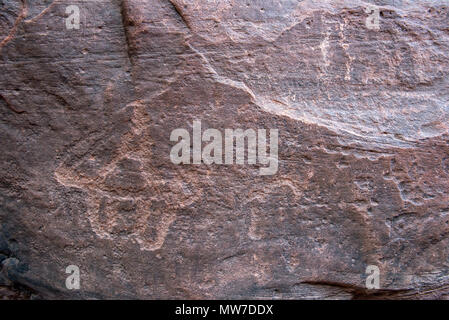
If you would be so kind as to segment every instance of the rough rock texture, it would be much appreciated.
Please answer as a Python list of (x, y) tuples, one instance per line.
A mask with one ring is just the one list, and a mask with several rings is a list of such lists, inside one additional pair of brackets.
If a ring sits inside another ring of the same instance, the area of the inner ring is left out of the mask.
[[(381, 0), (377, 1), (217, 0), (130, 0), (88, 1), (0, 0), (0, 253), (2, 266), (0, 286), (23, 286), (45, 298), (411, 298), (449, 298), (449, 134), (449, 10), (446, 1)], [(190, 128), (194, 120), (201, 120), (203, 128), (279, 129), (279, 171), (273, 176), (259, 176), (258, 165), (174, 165), (170, 160), (170, 133), (177, 128)], [(67, 265), (79, 265), (81, 272), (81, 290), (68, 290), (65, 286)], [(381, 290), (365, 290), (366, 266), (380, 267)], [(66, 6), (79, 5), (81, 21), (80, 29), (66, 30)], [(379, 31), (366, 26), (368, 4), (377, 4), (380, 14)]]

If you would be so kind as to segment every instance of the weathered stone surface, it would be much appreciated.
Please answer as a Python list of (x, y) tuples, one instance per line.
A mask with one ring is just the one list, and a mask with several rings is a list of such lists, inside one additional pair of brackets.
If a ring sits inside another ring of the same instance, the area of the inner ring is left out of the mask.
[[(366, 27), (368, 1), (280, 1), (192, 0), (52, 1), (4, 0), (0, 2), (0, 108), (1, 112), (0, 193), (0, 252), (4, 257), (2, 272), (10, 283), (28, 287), (44, 298), (367, 298), (446, 298), (448, 293), (449, 175), (449, 91), (448, 70), (449, 10), (445, 1), (374, 1), (380, 12), (379, 30)], [(170, 133), (177, 128), (190, 129), (194, 120), (201, 120), (203, 129), (279, 129), (279, 169), (275, 175), (259, 176), (259, 165), (174, 165), (170, 160)], [(76, 264), (81, 270), (81, 290), (65, 289), (65, 267)], [(381, 291), (365, 290), (366, 266), (377, 265), (381, 272)], [(67, 5), (80, 7), (81, 29), (66, 29)]]

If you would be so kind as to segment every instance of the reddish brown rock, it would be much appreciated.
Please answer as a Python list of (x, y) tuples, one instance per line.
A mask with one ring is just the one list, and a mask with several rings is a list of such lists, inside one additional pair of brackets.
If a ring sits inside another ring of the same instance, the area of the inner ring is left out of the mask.
[[(204, 0), (42, 1), (0, 1), (0, 108), (1, 112), (0, 193), (0, 252), (5, 258), (2, 269), (6, 285), (19, 284), (47, 298), (445, 298), (448, 291), (449, 173), (448, 6), (442, 1), (375, 1), (379, 14), (379, 28), (368, 27), (367, 1), (258, 1)], [(170, 160), (170, 133), (177, 128), (191, 129), (194, 120), (200, 120), (204, 129), (279, 129), (279, 168), (275, 175), (259, 176), (259, 165), (174, 165)], [(80, 266), (81, 290), (67, 290), (65, 268), (70, 265)], [(366, 266), (375, 264), (380, 270), (380, 290), (365, 290)], [(80, 8), (80, 29), (66, 29), (66, 7), (74, 4)]]

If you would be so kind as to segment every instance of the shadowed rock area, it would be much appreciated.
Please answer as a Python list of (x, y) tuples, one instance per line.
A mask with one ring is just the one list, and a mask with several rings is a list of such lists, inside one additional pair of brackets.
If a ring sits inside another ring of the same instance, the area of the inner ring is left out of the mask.
[[(90, 0), (86, 1), (0, 0), (0, 298), (126, 299), (230, 299), (445, 299), (449, 297), (449, 126), (449, 7), (446, 1), (421, 0), (347, 1), (250, 0)], [(184, 128), (191, 132), (195, 119), (206, 129), (279, 129), (278, 170), (274, 175), (259, 175), (260, 164), (174, 164), (170, 159), (172, 130)], [(80, 290), (66, 288), (66, 266), (80, 266)], [(380, 289), (366, 289), (366, 271), (370, 264), (380, 269)], [(68, 5), (80, 7), (79, 29), (67, 29)], [(377, 12), (379, 20), (375, 29), (366, 21)]]

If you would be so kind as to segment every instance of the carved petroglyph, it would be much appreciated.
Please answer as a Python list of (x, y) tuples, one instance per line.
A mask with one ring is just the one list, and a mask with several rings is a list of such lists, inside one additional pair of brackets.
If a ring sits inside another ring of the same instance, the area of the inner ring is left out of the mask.
[(133, 108), (132, 125), (131, 130), (127, 133), (123, 137), (113, 159), (102, 166), (101, 160), (94, 156), (94, 150), (71, 165), (67, 158), (55, 172), (56, 180), (65, 186), (79, 188), (88, 194), (86, 203), (87, 207), (86, 214), (93, 230), (99, 238), (113, 240), (118, 238), (136, 241), (142, 250), (152, 251), (161, 248), (164, 243), (169, 228), (176, 219), (176, 211), (190, 205), (201, 195), (197, 191), (194, 195), (187, 183), (174, 176), (169, 179), (163, 177), (151, 164), (151, 147), (153, 143), (150, 134), (149, 117), (146, 113), (144, 105), (140, 102), (134, 102), (125, 108)]

